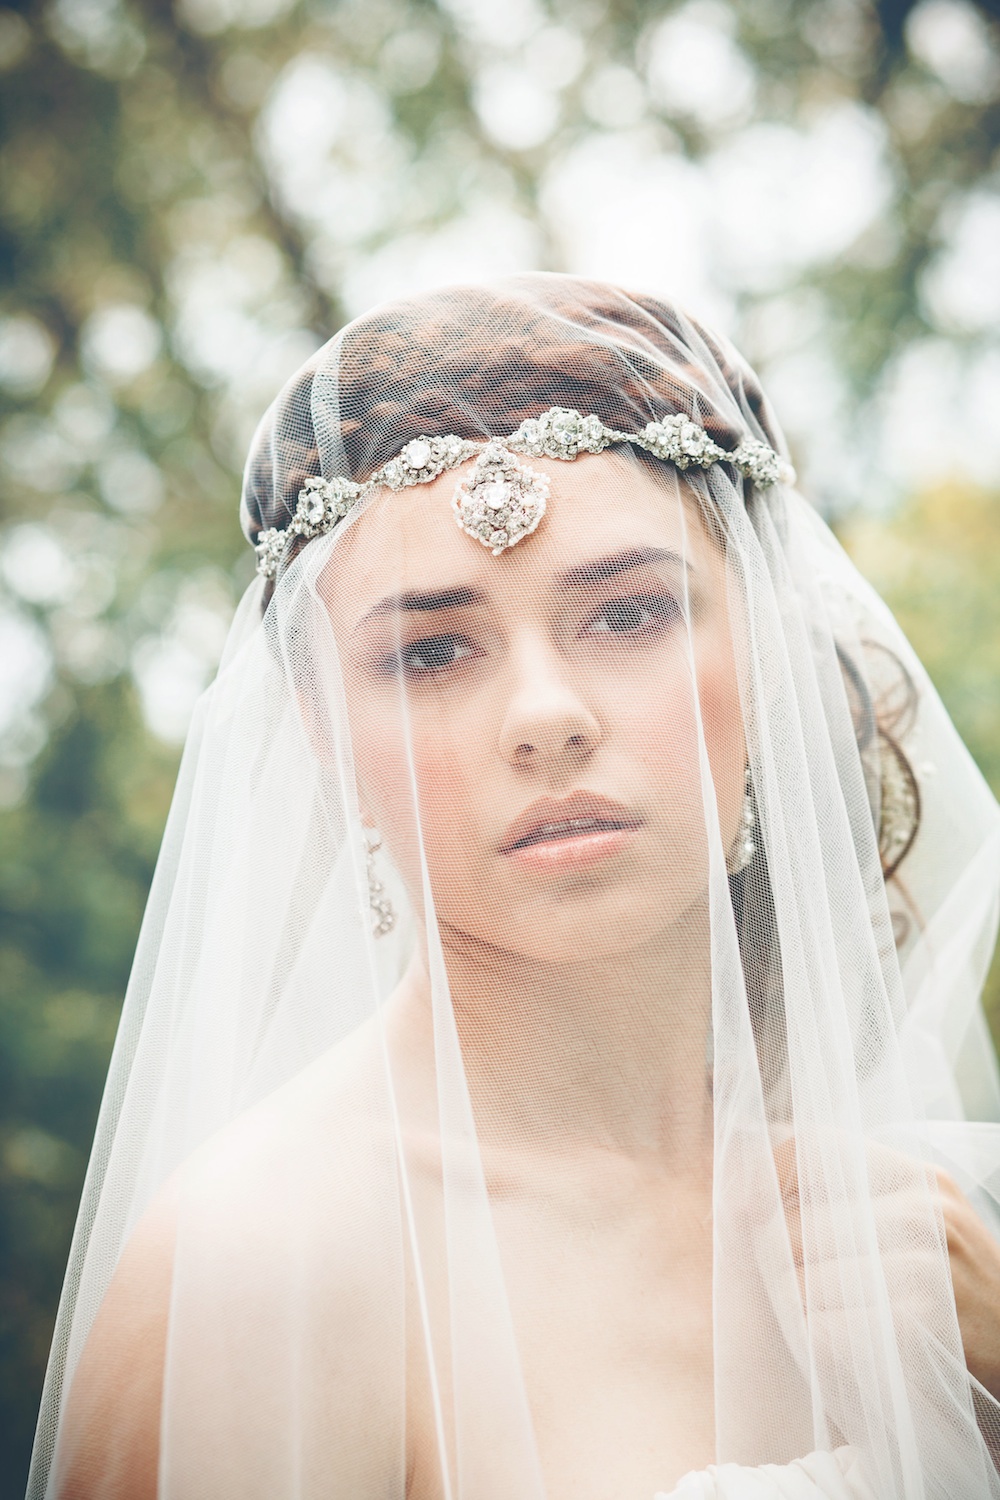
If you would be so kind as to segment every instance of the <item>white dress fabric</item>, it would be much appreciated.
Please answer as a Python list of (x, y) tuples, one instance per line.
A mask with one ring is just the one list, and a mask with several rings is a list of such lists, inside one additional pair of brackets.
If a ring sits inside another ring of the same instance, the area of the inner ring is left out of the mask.
[[(623, 436), (598, 453), (513, 455), (548, 501), (535, 530), (497, 553), (455, 523), (455, 485), (474, 480), (478, 458), (422, 484), (375, 486), (332, 527), (276, 552), (276, 575), (251, 584), (187, 744), (121, 1022), (58, 1320), (31, 1475), (31, 1497), (130, 1493), (129, 1391), (80, 1435), (81, 1392), (107, 1374), (94, 1354), (123, 1277), (142, 1288), (148, 1238), (170, 1248), (158, 1392), (156, 1490), (162, 1500), (683, 1500), (974, 1500), (999, 1497), (1000, 1412), (966, 1370), (934, 1169), (948, 1169), (992, 1228), (998, 1223), (1000, 1088), (979, 996), (995, 938), (1000, 870), (999, 809), (892, 617), (791, 482), (756, 482), (734, 460), (686, 465), (651, 456), (637, 439), (649, 424), (685, 416), (730, 455), (751, 440), (783, 455), (783, 439), (753, 373), (730, 347), (668, 304), (576, 278), (537, 275), (429, 294), (375, 310), (344, 329), (288, 384), (263, 420), (247, 465), (241, 516), (251, 542), (289, 525), (308, 480), (361, 483), (422, 439), (504, 440), (554, 407), (592, 417)], [(92, 1488), (72, 1488), (82, 1443)]]
[(714, 1465), (703, 1471), (688, 1473), (668, 1495), (658, 1494), (654, 1500), (879, 1500), (865, 1479), (859, 1454), (848, 1448), (841, 1448), (830, 1452), (815, 1452), (788, 1465), (766, 1464), (753, 1469), (734, 1464)]

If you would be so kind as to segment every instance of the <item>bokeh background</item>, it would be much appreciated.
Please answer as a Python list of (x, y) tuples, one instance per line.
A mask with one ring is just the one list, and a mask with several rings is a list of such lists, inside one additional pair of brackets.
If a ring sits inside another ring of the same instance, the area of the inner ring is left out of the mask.
[[(1000, 789), (1000, 0), (348, 0), (108, 0), (51, 0), (0, 15), (0, 1497), (20, 1497), (56, 1299), (116, 1019), (188, 717), (215, 664), (235, 602), (253, 572), (235, 520), (240, 464), (255, 421), (284, 378), (345, 320), (386, 297), (439, 282), (529, 268), (567, 269), (670, 293), (730, 333), (760, 368), (791, 439), (805, 488), (902, 619), (986, 775)], [(1000, 1021), (1000, 984), (988, 1001)]]

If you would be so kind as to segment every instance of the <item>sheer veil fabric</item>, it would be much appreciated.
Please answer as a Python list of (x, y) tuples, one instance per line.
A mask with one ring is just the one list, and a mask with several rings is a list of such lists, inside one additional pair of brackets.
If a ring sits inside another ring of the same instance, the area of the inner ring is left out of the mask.
[[(450, 500), (472, 463), (421, 485), (371, 494), (329, 533), (289, 548), (275, 580), (251, 585), (189, 737), (125, 1004), (62, 1300), (36, 1447), (30, 1496), (129, 1495), (128, 1392), (93, 1415), (85, 1397), (117, 1280), (148, 1253), (168, 1327), (157, 1369), (158, 1492), (164, 1500), (651, 1500), (654, 1493), (747, 1500), (952, 1500), (999, 1496), (1000, 1411), (966, 1371), (933, 1166), (945, 1165), (991, 1225), (1000, 1225), (1000, 1090), (979, 996), (995, 933), (1000, 850), (998, 808), (895, 622), (793, 486), (756, 487), (728, 463), (683, 470), (621, 442), (599, 454), (520, 460), (550, 483), (538, 530), (496, 556), (457, 526)], [(673, 413), (691, 417), (728, 451), (748, 436), (784, 448), (756, 378), (731, 348), (668, 304), (571, 277), (530, 275), (389, 304), (349, 325), (290, 382), (262, 421), (247, 465), (242, 515), (249, 538), (288, 523), (307, 477), (365, 479), (418, 436), (501, 437), (557, 405), (631, 434)], [(396, 920), (376, 936), (372, 902), (387, 897)]]

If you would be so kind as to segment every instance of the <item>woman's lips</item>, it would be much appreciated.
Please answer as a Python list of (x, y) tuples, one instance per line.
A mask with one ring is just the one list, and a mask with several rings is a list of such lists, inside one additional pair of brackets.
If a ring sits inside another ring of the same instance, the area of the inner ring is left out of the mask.
[(500, 846), (500, 852), (521, 867), (539, 870), (577, 868), (595, 863), (623, 850), (644, 821), (631, 810), (609, 799), (588, 794), (578, 794), (560, 801), (546, 799), (536, 803), (512, 824)]

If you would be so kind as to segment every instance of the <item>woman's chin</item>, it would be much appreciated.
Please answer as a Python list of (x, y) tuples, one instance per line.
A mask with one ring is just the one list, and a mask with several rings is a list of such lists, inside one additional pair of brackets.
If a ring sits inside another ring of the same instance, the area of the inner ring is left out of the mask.
[(678, 917), (691, 898), (675, 900), (659, 891), (655, 900), (640, 900), (632, 893), (602, 891), (576, 900), (532, 905), (531, 910), (508, 909), (501, 923), (485, 925), (479, 913), (447, 923), (454, 933), (461, 932), (465, 938), (533, 963), (558, 965), (587, 964), (625, 956), (653, 943)]

